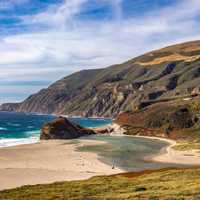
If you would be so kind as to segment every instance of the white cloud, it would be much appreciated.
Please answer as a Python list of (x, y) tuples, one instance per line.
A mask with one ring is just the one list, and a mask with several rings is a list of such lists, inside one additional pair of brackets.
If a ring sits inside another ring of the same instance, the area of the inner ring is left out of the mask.
[(98, 2), (109, 2), (112, 6), (115, 18), (109, 21), (87, 21), (75, 20), (74, 16), (80, 12), (88, 0), (65, 0), (63, 4), (59, 5), (58, 7), (52, 6), (42, 13), (32, 16), (23, 18), (25, 24), (41, 24), (49, 27), (46, 31), (30, 32), (22, 34), (8, 36), (1, 38), (0, 55), (0, 78), (4, 80), (10, 79), (14, 80), (35, 79), (47, 79), (54, 80), (70, 72), (86, 68), (91, 68), (104, 67), (108, 65), (121, 62), (150, 50), (164, 46), (172, 43), (181, 42), (188, 40), (200, 39), (200, 26), (199, 22), (196, 18), (200, 12), (200, 0), (189, 0), (180, 1), (172, 7), (166, 7), (160, 10), (149, 12), (142, 16), (133, 17), (122, 19), (121, 0), (117, 1), (113, 0), (102, 0)]
[(81, 6), (88, 0), (64, 0), (64, 3), (59, 6), (57, 5), (48, 6), (50, 7), (44, 12), (38, 14), (34, 16), (26, 17), (24, 18), (25, 22), (35, 24), (41, 24), (46, 25), (50, 27), (57, 28), (65, 28), (66, 23), (69, 23), (73, 16), (78, 13), (81, 9)]
[(4, 10), (12, 8), (14, 6), (19, 5), (25, 3), (26, 3), (30, 0), (1, 0), (0, 3), (0, 10)]
[[(70, 20), (73, 21), (73, 16), (66, 11), (67, 15), (61, 14), (64, 8), (69, 10), (70, 4), (76, 11), (81, 9), (80, 5), (81, 5), (85, 2), (81, 0), (76, 1), (65, 1), (65, 3), (56, 9), (55, 15), (53, 15), (52, 10), (39, 15), (48, 17), (40, 17), (43, 23), (51, 23), (44, 20), (56, 19), (56, 26), (45, 32), (31, 33), (4, 38), (3, 43), (3, 47), (0, 47), (0, 51), (3, 48), (0, 64), (12, 64), (19, 63), (23, 64), (32, 63), (49, 62), (66, 64), (69, 68), (75, 65), (78, 67), (88, 67), (92, 66), (97, 67), (104, 66), (113, 62), (119, 62), (144, 52), (146, 50), (163, 43), (175, 41), (194, 36), (199, 32), (198, 23), (197, 21), (191, 18), (191, 11), (193, 16), (197, 15), (199, 10), (196, 4), (198, 1), (193, 0), (195, 7), (189, 6), (187, 2), (183, 4), (178, 5), (171, 9), (167, 8), (162, 11), (150, 13), (146, 16), (142, 18), (132, 18), (120, 21), (119, 24), (117, 20), (105, 22), (79, 22), (79, 27), (68, 29), (67, 30), (68, 24), (65, 23), (67, 16), (71, 16)], [(152, 38), (158, 34), (160, 39), (156, 41), (152, 41)], [(56, 27), (58, 24), (62, 24), (66, 29)], [(187, 10), (187, 12), (178, 11), (181, 6), (181, 10)], [(119, 7), (120, 2), (116, 3)], [(38, 18), (38, 15), (34, 17)]]

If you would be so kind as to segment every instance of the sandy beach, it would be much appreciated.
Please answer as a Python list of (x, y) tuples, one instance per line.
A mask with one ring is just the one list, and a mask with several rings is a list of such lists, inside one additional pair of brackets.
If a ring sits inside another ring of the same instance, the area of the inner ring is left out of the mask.
[(147, 158), (147, 160), (152, 160), (157, 162), (168, 163), (180, 164), (187, 165), (200, 165), (200, 152), (197, 150), (195, 150), (179, 151), (172, 148), (178, 143), (175, 141), (170, 139), (164, 138), (153, 137), (143, 136), (136, 136), (134, 137), (146, 138), (151, 139), (164, 141), (169, 143), (169, 147), (165, 148), (157, 155), (152, 156)]
[(173, 141), (170, 146), (167, 147), (166, 152), (166, 153), (158, 155), (152, 158), (153, 161), (161, 162), (166, 163), (173, 163), (187, 165), (200, 165), (200, 155), (199, 150), (192, 150), (182, 151), (178, 151), (174, 149), (173, 148), (173, 147), (175, 144)]
[(60, 181), (64, 181), (77, 180), (87, 179), (93, 176), (103, 175), (107, 175), (124, 172), (120, 169), (116, 168), (112, 170), (112, 166), (107, 165), (99, 161), (97, 154), (93, 153), (85, 152), (80, 152), (76, 151), (76, 148), (83, 145), (92, 145), (101, 144), (101, 141), (96, 141), (84, 139), (78, 139), (79, 142), (75, 142), (71, 140), (63, 141), (42, 141), (38, 143), (5, 148), (0, 148), (0, 190), (18, 187), (24, 185), (29, 185), (49, 183)]
[[(94, 176), (115, 174), (124, 172), (126, 172), (118, 168), (112, 169), (112, 166), (103, 163), (98, 159), (98, 155), (96, 153), (86, 152), (81, 152), (77, 151), (77, 148), (85, 145), (96, 145), (103, 144), (103, 141), (89, 140), (86, 138), (81, 138), (77, 140), (61, 140), (41, 141), (37, 143), (3, 148), (0, 148), (0, 190), (13, 188), (28, 185), (43, 184), (61, 181), (82, 180), (87, 179)], [(200, 153), (194, 150), (188, 151), (177, 151), (172, 148), (176, 143), (176, 141), (163, 138), (142, 136), (132, 136), (135, 137), (146, 138), (156, 140), (161, 140), (169, 143), (168, 147), (163, 149), (159, 154), (145, 158), (148, 160), (165, 163), (170, 163), (194, 165), (200, 165)], [(124, 131), (119, 125), (113, 124), (107, 125), (109, 126), (100, 127), (101, 130), (107, 128), (110, 130), (114, 129), (111, 135), (122, 135)]]

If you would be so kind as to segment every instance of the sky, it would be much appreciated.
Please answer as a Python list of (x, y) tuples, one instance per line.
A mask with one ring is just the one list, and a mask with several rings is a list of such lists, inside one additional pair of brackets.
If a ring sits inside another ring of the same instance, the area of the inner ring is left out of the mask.
[(0, 104), (6, 102), (17, 102), (23, 100), (31, 94), (49, 86), (53, 82), (71, 73), (84, 69), (99, 68), (122, 62), (151, 50), (160, 48), (171, 44), (200, 39), (200, 0), (92, 0), (0, 0)]

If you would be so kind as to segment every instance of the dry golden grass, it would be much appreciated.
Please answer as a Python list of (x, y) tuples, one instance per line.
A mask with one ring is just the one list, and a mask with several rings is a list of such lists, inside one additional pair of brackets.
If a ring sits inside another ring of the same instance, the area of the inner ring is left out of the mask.
[(195, 46), (192, 45), (190, 46), (189, 46), (185, 48), (184, 49), (185, 52), (197, 51), (200, 50), (200, 46), (197, 46), (193, 45)]
[(180, 142), (176, 144), (173, 148), (174, 149), (180, 151), (185, 151), (196, 150), (200, 150), (200, 143), (190, 142), (184, 141), (186, 142)]
[(188, 56), (184, 56), (180, 54), (177, 53), (167, 56), (156, 58), (153, 60), (149, 62), (137, 62), (135, 63), (143, 66), (148, 66), (155, 65), (170, 61), (180, 61), (189, 62), (194, 61), (200, 58), (200, 55)]

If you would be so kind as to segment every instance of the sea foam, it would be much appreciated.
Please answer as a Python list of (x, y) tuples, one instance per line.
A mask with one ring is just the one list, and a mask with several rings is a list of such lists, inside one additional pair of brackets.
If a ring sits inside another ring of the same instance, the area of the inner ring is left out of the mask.
[(5, 147), (16, 146), (24, 144), (33, 144), (39, 142), (39, 138), (37, 137), (31, 137), (29, 138), (13, 139), (0, 139), (0, 148)]

